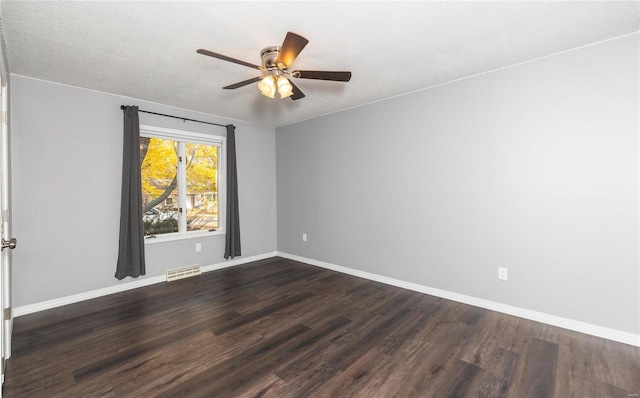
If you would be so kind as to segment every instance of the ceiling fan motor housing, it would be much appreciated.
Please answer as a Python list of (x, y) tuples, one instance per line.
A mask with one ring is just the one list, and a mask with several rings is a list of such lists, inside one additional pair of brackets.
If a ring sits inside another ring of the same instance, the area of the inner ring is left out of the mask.
[(280, 69), (277, 64), (276, 60), (280, 51), (280, 46), (271, 46), (265, 48), (261, 50), (261, 57), (264, 68), (271, 70), (275, 68), (276, 69)]

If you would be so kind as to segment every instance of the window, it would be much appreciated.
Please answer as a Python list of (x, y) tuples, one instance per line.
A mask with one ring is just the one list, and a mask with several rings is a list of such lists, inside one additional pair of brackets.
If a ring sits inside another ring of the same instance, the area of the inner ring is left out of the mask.
[(221, 189), (223, 177), (221, 166), (223, 153), (224, 138), (195, 133), (145, 126), (141, 126), (140, 146), (143, 220), (146, 239), (157, 238), (179, 238), (224, 232), (222, 219), (224, 200)]

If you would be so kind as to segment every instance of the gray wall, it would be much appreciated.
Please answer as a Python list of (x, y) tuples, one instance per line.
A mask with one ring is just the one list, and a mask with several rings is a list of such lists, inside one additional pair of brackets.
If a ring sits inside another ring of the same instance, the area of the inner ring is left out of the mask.
[[(279, 251), (536, 311), (633, 333), (640, 333), (639, 214), (639, 38), (633, 35), (346, 111), (276, 129), (278, 232)], [(497, 266), (509, 267), (509, 282), (497, 281)], [(302, 242), (301, 233), (308, 233), (308, 242)]]
[[(20, 246), (13, 254), (13, 303), (15, 307), (130, 282), (131, 277), (119, 282), (114, 277), (117, 256), (122, 156), (122, 112), (119, 107), (124, 104), (139, 105), (141, 109), (221, 123), (235, 123), (236, 131), (241, 226), (243, 257), (276, 251), (275, 131), (272, 127), (259, 126), (128, 98), (12, 75), (11, 81), (13, 229)], [(146, 245), (147, 277), (162, 275), (167, 269), (196, 264), (206, 265), (224, 262), (224, 235)], [(144, 114), (140, 114), (141, 123), (163, 127), (226, 135), (223, 128)], [(195, 253), (195, 242), (202, 242), (202, 252)]]

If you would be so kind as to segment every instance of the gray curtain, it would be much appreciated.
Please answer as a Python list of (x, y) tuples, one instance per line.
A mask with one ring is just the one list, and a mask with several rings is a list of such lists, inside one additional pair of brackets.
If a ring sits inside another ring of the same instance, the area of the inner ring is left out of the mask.
[(237, 256), (241, 256), (240, 229), (239, 222), (238, 195), (235, 136), (235, 126), (231, 125), (227, 125), (227, 152), (226, 157), (227, 191), (226, 228), (225, 251), (224, 258), (227, 259)]
[(128, 276), (135, 277), (145, 274), (144, 237), (144, 232), (142, 216), (142, 195), (140, 165), (140, 137), (138, 111), (138, 106), (124, 106), (124, 134), (121, 207), (119, 249), (117, 265), (115, 277), (120, 280)]

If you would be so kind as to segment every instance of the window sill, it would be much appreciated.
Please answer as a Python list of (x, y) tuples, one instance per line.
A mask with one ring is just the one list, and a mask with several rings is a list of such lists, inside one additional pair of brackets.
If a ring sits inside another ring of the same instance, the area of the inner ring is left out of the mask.
[(149, 238), (145, 237), (144, 241), (145, 245), (150, 244), (162, 243), (167, 242), (184, 240), (188, 239), (201, 238), (220, 235), (224, 235), (226, 231), (222, 230), (215, 231), (196, 232), (185, 234), (168, 234), (165, 236), (157, 236), (154, 238)]

